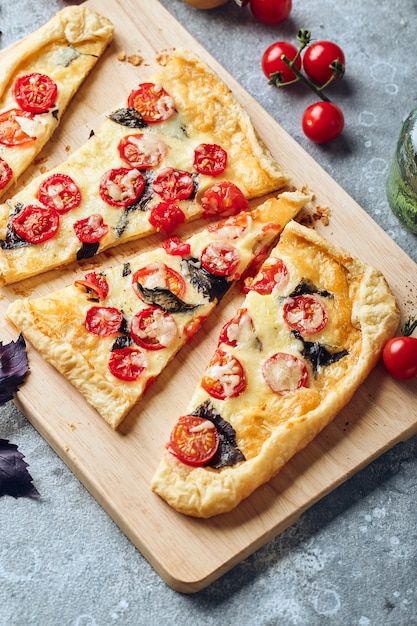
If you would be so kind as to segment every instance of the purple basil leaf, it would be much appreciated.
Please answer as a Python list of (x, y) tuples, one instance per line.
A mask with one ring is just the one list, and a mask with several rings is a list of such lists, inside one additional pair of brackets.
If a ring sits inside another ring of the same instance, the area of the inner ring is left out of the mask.
[(19, 452), (17, 446), (4, 439), (0, 439), (0, 496), (9, 495), (16, 498), (21, 497), (40, 498), (40, 494), (32, 483), (32, 478), (27, 469), (28, 465), (24, 460), (24, 455)]
[(29, 368), (28, 363), (28, 359), (26, 351), (26, 344), (22, 334), (20, 334), (16, 342), (12, 341), (4, 346), (0, 340), (0, 407), (13, 399), (14, 394), (23, 383)]

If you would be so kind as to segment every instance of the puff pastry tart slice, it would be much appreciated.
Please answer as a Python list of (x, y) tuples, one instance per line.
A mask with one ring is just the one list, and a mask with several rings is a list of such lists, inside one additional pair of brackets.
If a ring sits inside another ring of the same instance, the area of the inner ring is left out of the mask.
[(225, 84), (207, 65), (186, 51), (176, 51), (155, 77), (134, 87), (116, 110), (111, 111), (91, 138), (59, 166), (40, 176), (0, 207), (0, 284), (11, 283), (76, 260), (91, 257), (110, 247), (160, 231), (170, 235), (181, 225), (204, 214), (223, 217), (247, 208), (248, 200), (281, 190), (290, 180), (258, 138), (248, 115)]
[(178, 351), (195, 333), (232, 285), (250, 265), (265, 254), (265, 249), (275, 241), (285, 224), (297, 214), (308, 198), (300, 192), (285, 192), (276, 199), (268, 200), (256, 209), (233, 216), (211, 225), (183, 241), (176, 237), (167, 238), (161, 246), (136, 256), (120, 266), (101, 271), (89, 272), (67, 287), (36, 299), (18, 299), (9, 306), (6, 316), (24, 335), (47, 361), (53, 365), (73, 384), (112, 427), (116, 428)]
[(0, 192), (2, 196), (31, 163), (52, 135), (59, 123), (67, 106), (112, 39), (114, 30), (113, 24), (105, 17), (83, 6), (68, 6), (57, 13), (45, 24), (5, 52), (0, 59)]
[(205, 518), (230, 511), (258, 487), (272, 478), (290, 458), (307, 445), (338, 413), (364, 381), (379, 358), (384, 343), (393, 335), (399, 321), (399, 312), (394, 297), (381, 273), (298, 223), (292, 221), (284, 230), (278, 243), (252, 282), (241, 307), (221, 331), (216, 349), (184, 413), (174, 426), (152, 481), (152, 489), (180, 513)]

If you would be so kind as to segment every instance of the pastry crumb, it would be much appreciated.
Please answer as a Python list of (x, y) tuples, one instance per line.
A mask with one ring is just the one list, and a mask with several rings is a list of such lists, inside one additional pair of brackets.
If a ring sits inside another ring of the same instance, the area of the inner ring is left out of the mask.
[(68, 426), (72, 429), (70, 430), (75, 430), (76, 428), (75, 424), (71, 422), (68, 422)]

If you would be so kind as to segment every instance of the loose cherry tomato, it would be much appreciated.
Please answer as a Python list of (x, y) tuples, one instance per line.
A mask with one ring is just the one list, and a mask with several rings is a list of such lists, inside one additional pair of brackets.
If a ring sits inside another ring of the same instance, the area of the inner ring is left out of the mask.
[(254, 328), (253, 321), (246, 308), (243, 308), (238, 310), (235, 316), (227, 322), (225, 323), (220, 332), (218, 344), (224, 343), (233, 347), (237, 345), (247, 344), (253, 341), (254, 337)]
[(215, 177), (223, 173), (227, 165), (227, 152), (220, 146), (216, 144), (201, 144), (194, 150), (194, 167), (198, 173)]
[(178, 328), (173, 316), (158, 307), (150, 307), (142, 309), (132, 317), (130, 328), (131, 335), (136, 344), (149, 350), (159, 350), (170, 346), (178, 336)]
[(60, 221), (58, 212), (54, 209), (41, 207), (34, 205), (27, 205), (15, 216), (12, 219), (12, 228), (20, 238), (32, 244), (36, 244), (44, 242), (55, 236), (59, 229)]
[(65, 213), (79, 206), (81, 202), (81, 194), (80, 190), (71, 177), (62, 173), (56, 173), (49, 176), (40, 183), (37, 195), (38, 200), (45, 206), (56, 209), (61, 214)]
[(128, 382), (134, 382), (141, 376), (146, 369), (148, 364), (145, 354), (137, 348), (129, 347), (118, 349), (112, 351), (109, 359), (108, 366), (111, 373), (118, 379)]
[(186, 256), (190, 255), (191, 249), (190, 244), (181, 240), (180, 237), (174, 235), (164, 240), (162, 244), (163, 249), (169, 254), (175, 256)]
[(253, 290), (262, 295), (270, 294), (275, 289), (280, 289), (287, 284), (289, 276), (288, 270), (285, 264), (281, 259), (274, 257), (269, 257), (262, 266), (257, 276), (251, 281), (247, 282), (248, 290)]
[(235, 215), (240, 212), (248, 209), (249, 205), (247, 200), (242, 192), (234, 183), (227, 181), (223, 181), (213, 185), (204, 192), (201, 198), (201, 205), (203, 209), (203, 213), (204, 217), (213, 216), (225, 217)]
[(238, 359), (233, 355), (220, 349), (217, 349), (208, 366), (201, 380), (201, 385), (209, 395), (217, 399), (222, 400), (232, 397), (237, 397), (246, 387), (247, 383), (245, 373), (242, 365)]
[(225, 242), (217, 241), (208, 244), (203, 250), (200, 257), (201, 264), (204, 269), (211, 274), (217, 276), (232, 276), (240, 263), (240, 255), (237, 249), (233, 246)]
[(153, 182), (153, 189), (162, 199), (167, 201), (174, 200), (181, 200), (188, 199), (195, 191), (193, 176), (188, 172), (176, 169), (171, 167), (167, 167), (162, 170), (155, 178)]
[(302, 335), (306, 334), (308, 335), (315, 334), (324, 329), (328, 321), (328, 315), (326, 310), (322, 303), (314, 296), (306, 295), (301, 295), (290, 299), (283, 305), (283, 316), (288, 326), (292, 329), (297, 331)]
[[(273, 75), (279, 74), (282, 82), (286, 83), (295, 79), (296, 75), (282, 59), (283, 54), (291, 61), (293, 61), (298, 51), (297, 47), (291, 43), (283, 41), (278, 41), (268, 47), (263, 54), (261, 62), (262, 69), (264, 74), (268, 80), (275, 80)], [(298, 56), (294, 66), (299, 70), (301, 70), (302, 62), (301, 56)]]
[(19, 121), (19, 118), (33, 119), (33, 115), (29, 112), (19, 109), (11, 109), (0, 113), (0, 143), (7, 146), (20, 146), (35, 141), (36, 137), (28, 135), (22, 128)]
[[(304, 52), (303, 61), (304, 70), (310, 79), (318, 85), (323, 85), (330, 79), (334, 72), (330, 66), (333, 62), (337, 62), (343, 66), (345, 65), (345, 57), (341, 48), (336, 44), (330, 41), (318, 41), (309, 45)], [(338, 74), (336, 78), (340, 78), (343, 74)]]
[(166, 144), (153, 133), (139, 133), (128, 135), (122, 138), (118, 146), (118, 150), (121, 158), (125, 161), (132, 167), (142, 169), (147, 169), (155, 167), (159, 165), (165, 156), (167, 149)]
[(141, 297), (140, 292), (137, 287), (138, 281), (144, 287), (150, 289), (167, 289), (180, 298), (183, 296), (186, 290), (186, 284), (184, 278), (177, 272), (165, 264), (160, 262), (155, 262), (140, 268), (132, 275), (132, 286), (136, 294)]
[(219, 444), (219, 435), (213, 422), (197, 416), (187, 415), (180, 417), (177, 423), (171, 433), (169, 443), (166, 449), (183, 463), (195, 467), (200, 467), (208, 464), (217, 451)]
[(282, 395), (298, 389), (307, 385), (308, 379), (308, 374), (306, 366), (304, 362), (296, 356), (291, 354), (279, 352), (273, 355), (264, 362), (262, 366), (262, 373), (265, 381), (273, 392)]
[(180, 207), (173, 201), (161, 201), (151, 209), (149, 217), (149, 222), (157, 231), (161, 231), (168, 235), (174, 232), (178, 227), (186, 222), (186, 216)]
[(112, 335), (118, 333), (123, 321), (123, 315), (120, 310), (114, 307), (105, 307), (93, 306), (87, 311), (84, 324), (87, 330), (91, 333), (103, 337)]
[(13, 175), (13, 173), (12, 169), (9, 165), (4, 159), (0, 158), (0, 190), (5, 188), (7, 186), (11, 179)]
[(88, 272), (83, 279), (76, 280), (74, 283), (77, 286), (85, 288), (92, 296), (100, 300), (104, 300), (107, 296), (109, 291), (109, 286), (107, 280), (104, 275), (93, 272)]
[(79, 240), (84, 243), (95, 243), (99, 241), (108, 233), (109, 229), (108, 225), (104, 221), (102, 216), (98, 214), (93, 214), (86, 218), (83, 218), (74, 223), (73, 227), (76, 235)]
[(100, 195), (105, 202), (112, 206), (121, 207), (126, 207), (137, 201), (141, 196), (145, 187), (145, 181), (143, 176), (137, 168), (117, 168), (106, 171), (101, 178), (99, 188)]
[(292, 0), (250, 0), (249, 4), (253, 16), (259, 21), (270, 26), (276, 25), (286, 20), (290, 15), (292, 8)]
[(48, 75), (37, 73), (30, 74), (18, 77), (15, 83), (14, 90), (15, 99), (19, 106), (24, 110), (34, 114), (44, 113), (50, 109), (55, 103), (58, 90), (55, 82)]
[(152, 124), (165, 121), (174, 115), (175, 111), (175, 104), (173, 99), (161, 85), (156, 85), (152, 83), (143, 83), (130, 93), (128, 99), (128, 107), (133, 108), (138, 111), (145, 123)]
[(403, 380), (413, 378), (417, 376), (417, 338), (408, 336), (398, 336), (388, 341), (385, 345), (383, 351), (383, 361), (387, 370), (394, 378)]
[(342, 111), (333, 103), (325, 101), (320, 101), (309, 106), (305, 111), (302, 118), (302, 125), (303, 131), (308, 138), (314, 142), (319, 144), (329, 142), (337, 138), (343, 130), (344, 126), (344, 117)]

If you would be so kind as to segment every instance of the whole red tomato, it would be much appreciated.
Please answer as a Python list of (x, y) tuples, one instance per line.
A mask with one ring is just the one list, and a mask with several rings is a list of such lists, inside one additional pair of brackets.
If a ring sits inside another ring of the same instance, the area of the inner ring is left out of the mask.
[[(271, 75), (279, 73), (283, 83), (289, 82), (295, 79), (296, 75), (282, 59), (283, 54), (292, 62), (298, 51), (296, 46), (291, 43), (283, 41), (278, 41), (268, 47), (263, 54), (261, 62), (263, 72), (268, 80), (271, 80)], [(295, 67), (300, 71), (302, 64), (302, 62), (300, 55), (295, 62)]]
[(340, 135), (344, 127), (344, 117), (341, 109), (331, 102), (324, 101), (320, 101), (309, 106), (305, 111), (302, 118), (302, 129), (306, 136), (312, 141), (319, 144), (330, 142)]
[(288, 18), (292, 9), (292, 0), (250, 0), (250, 8), (253, 15), (257, 20), (267, 25), (273, 26), (282, 22)]
[(388, 341), (384, 347), (383, 352), (383, 361), (387, 370), (394, 378), (403, 380), (412, 378), (417, 376), (417, 338), (408, 336), (398, 336)]
[[(345, 64), (345, 57), (341, 48), (336, 44), (330, 41), (317, 41), (309, 46), (306, 50), (303, 57), (303, 64), (305, 72), (312, 81), (319, 85), (323, 85), (331, 78), (333, 71), (330, 66), (335, 60), (344, 66)], [(339, 78), (343, 74), (339, 74)]]

